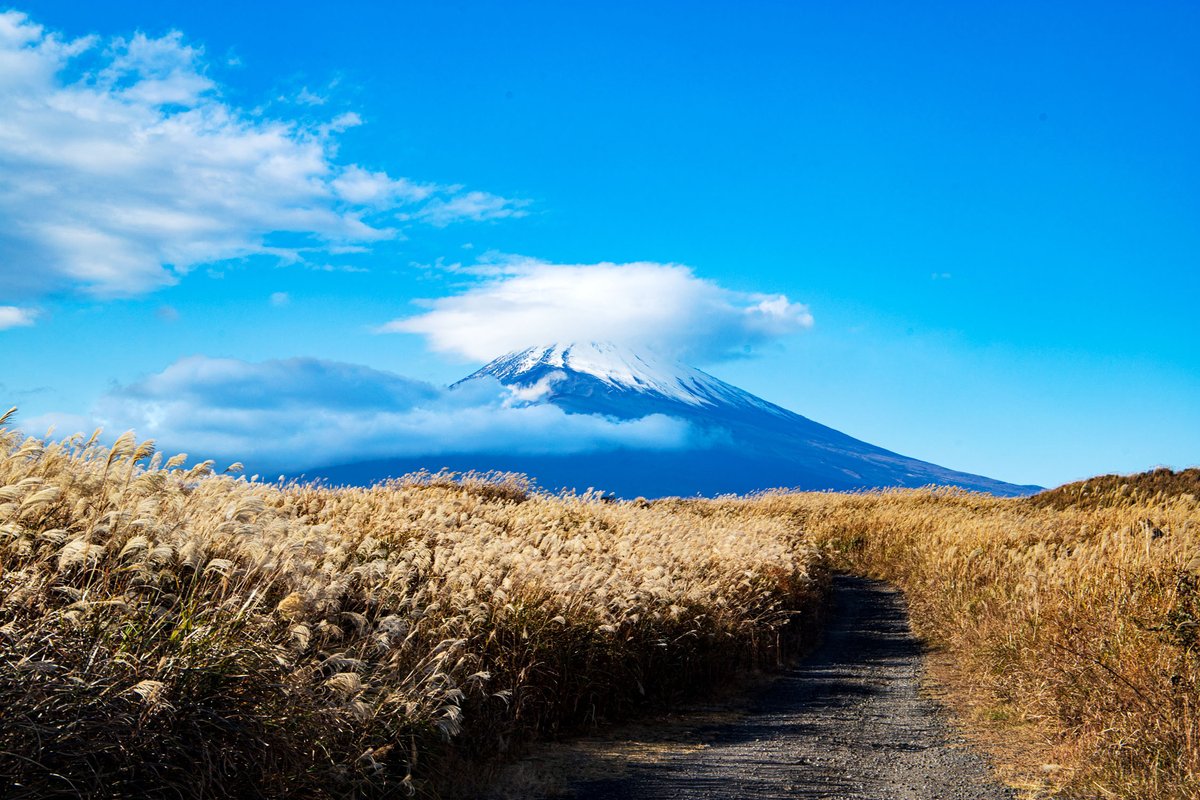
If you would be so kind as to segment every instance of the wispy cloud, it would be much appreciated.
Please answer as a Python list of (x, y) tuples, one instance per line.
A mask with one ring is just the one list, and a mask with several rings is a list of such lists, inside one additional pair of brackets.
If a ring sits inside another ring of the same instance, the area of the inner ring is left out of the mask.
[(0, 12), (0, 214), (6, 222), (0, 230), (0, 300), (33, 297), (60, 290), (83, 290), (99, 296), (136, 295), (173, 282), (198, 265), (257, 255), (302, 261), (314, 252), (342, 252), (399, 236), (398, 226), (414, 220), (436, 225), (518, 216), (521, 202), (456, 186), (417, 182), (337, 161), (337, 134), (362, 122), (352, 111), (320, 123), (262, 117), (223, 101), (221, 87), (209, 76), (204, 51), (176, 32), (154, 39), (141, 34), (104, 41), (95, 36), (67, 41), (17, 11)]
[(33, 324), (37, 315), (35, 311), (31, 309), (12, 306), (0, 306), (0, 330), (4, 330), (9, 328), (29, 326)]
[(429, 223), (438, 227), (443, 227), (459, 220), (483, 221), (522, 217), (526, 215), (527, 201), (515, 201), (478, 191), (471, 191), (447, 197), (440, 197), (431, 201), (418, 211), (408, 216)]
[(302, 105), (315, 106), (321, 106), (327, 103), (329, 98), (311, 91), (306, 85), (295, 95), (294, 102)]
[(693, 432), (683, 421), (659, 415), (626, 422), (565, 412), (551, 405), (531, 405), (497, 382), (478, 380), (452, 390), (359, 365), (303, 358), (256, 363), (198, 356), (186, 358), (139, 382), (110, 390), (88, 416), (48, 415), (27, 421), (26, 430), (39, 433), (54, 425), (59, 435), (100, 426), (113, 433), (133, 428), (139, 436), (155, 438), (163, 449), (290, 470), (379, 458), (479, 452), (535, 454), (587, 452), (631, 447), (674, 450), (692, 442)]
[[(377, 330), (423, 335), (433, 349), (484, 361), (510, 351), (538, 345), (587, 341), (608, 341), (644, 347), (697, 364), (741, 355), (747, 349), (812, 325), (809, 309), (783, 295), (737, 292), (697, 276), (687, 266), (641, 262), (625, 264), (559, 265), (527, 259), (510, 259), (485, 264), (476, 272), (484, 279), (456, 295), (427, 301), (427, 312), (391, 321)], [(456, 265), (457, 272), (470, 272)]]

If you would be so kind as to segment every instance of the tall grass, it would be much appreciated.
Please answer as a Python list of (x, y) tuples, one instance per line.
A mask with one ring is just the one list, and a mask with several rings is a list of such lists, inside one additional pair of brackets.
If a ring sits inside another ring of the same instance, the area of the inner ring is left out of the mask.
[(917, 632), (949, 653), (1001, 717), (1036, 721), (1045, 758), (1065, 766), (1058, 783), (1064, 796), (1180, 799), (1200, 796), (1200, 512), (1192, 472), (1101, 478), (1024, 500), (1003, 500), (946, 489), (844, 495), (771, 493), (749, 498), (606, 503), (595, 497), (537, 493), (521, 477), (421, 475), (362, 490), (267, 484), (168, 458), (126, 434), (110, 448), (80, 437), (52, 443), (0, 429), (0, 796), (356, 797), (452, 791), (482, 760), (512, 752), (523, 740), (580, 728), (719, 683), (741, 668), (775, 664), (820, 605), (828, 565), (896, 582), (906, 591)]
[(818, 551), (772, 520), (694, 509), (534, 493), (514, 476), (418, 476), (364, 490), (260, 483), (159, 454), (125, 434), (110, 448), (79, 436), (58, 442), (30, 439), (0, 428), (0, 795), (7, 797), (350, 797), (453, 789), (461, 760), (503, 753), (529, 737), (571, 729), (710, 686), (742, 668), (777, 662), (798, 619), (818, 607), (825, 576)]
[(915, 627), (924, 638), (945, 648), (1001, 717), (1035, 722), (1050, 740), (1034, 744), (1045, 759), (1066, 767), (1057, 783), (1065, 796), (1180, 799), (1200, 797), (1200, 505), (1191, 491), (1197, 474), (1158, 472), (1134, 478), (1093, 480), (1023, 500), (1002, 500), (955, 490), (896, 491), (855, 495), (770, 495), (752, 500), (722, 500), (725, 512), (778, 520), (803, 529), (843, 569), (891, 581), (905, 589)]

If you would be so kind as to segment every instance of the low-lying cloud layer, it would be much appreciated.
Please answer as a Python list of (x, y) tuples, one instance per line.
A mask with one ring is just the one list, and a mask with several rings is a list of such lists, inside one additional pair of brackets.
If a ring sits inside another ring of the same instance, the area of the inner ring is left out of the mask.
[(28, 421), (26, 430), (37, 434), (53, 423), (60, 435), (101, 425), (110, 435), (131, 428), (142, 438), (154, 438), (165, 451), (185, 450), (195, 457), (246, 461), (253, 468), (294, 470), (382, 458), (460, 453), (562, 454), (626, 448), (673, 449), (688, 446), (694, 434), (684, 421), (658, 415), (628, 422), (566, 413), (551, 405), (528, 405), (496, 381), (472, 381), (452, 390), (359, 365), (302, 358), (257, 363), (193, 356), (139, 382), (112, 390), (99, 401), (90, 417), (47, 417)]
[(489, 267), (490, 276), (459, 294), (427, 302), (428, 312), (395, 320), (383, 325), (379, 331), (412, 333), (424, 336), (432, 349), (483, 361), (526, 347), (562, 343), (601, 341), (651, 349), (661, 354), (696, 364), (737, 357), (749, 348), (811, 326), (813, 320), (806, 306), (791, 301), (785, 296), (734, 291), (697, 276), (687, 266), (641, 262), (624, 264), (558, 265), (522, 258)]
[(258, 254), (299, 261), (309, 253), (363, 246), (400, 235), (397, 226), (412, 221), (441, 226), (459, 220), (485, 220), (523, 215), (520, 202), (460, 187), (416, 182), (336, 161), (336, 135), (362, 121), (351, 112), (320, 123), (266, 118), (224, 102), (199, 47), (188, 44), (178, 32), (154, 40), (142, 34), (105, 41), (93, 36), (67, 41), (15, 11), (0, 12), (0, 218), (0, 300), (34, 299), (49, 292), (81, 289), (100, 296), (139, 294), (172, 282), (197, 265)]

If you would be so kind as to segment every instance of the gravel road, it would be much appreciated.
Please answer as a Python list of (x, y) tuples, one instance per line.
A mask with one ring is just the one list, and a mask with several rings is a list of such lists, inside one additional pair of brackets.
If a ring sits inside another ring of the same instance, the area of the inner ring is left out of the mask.
[(725, 798), (743, 800), (780, 800), (784, 798), (902, 800), (1010, 800), (1014, 795), (993, 781), (984, 762), (952, 733), (938, 705), (919, 691), (922, 649), (910, 630), (901, 594), (885, 584), (852, 578), (839, 578), (834, 585), (829, 627), (819, 648), (801, 665), (767, 685), (743, 713), (697, 732), (697, 746), (631, 756), (610, 775), (578, 777), (557, 788), (553, 795), (581, 800), (653, 800), (659, 798)]

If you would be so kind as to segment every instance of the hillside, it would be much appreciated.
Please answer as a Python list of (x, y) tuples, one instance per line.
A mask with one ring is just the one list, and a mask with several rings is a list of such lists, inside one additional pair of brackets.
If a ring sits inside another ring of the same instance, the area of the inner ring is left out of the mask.
[(1187, 496), (1200, 497), (1200, 467), (1176, 471), (1166, 468), (1159, 468), (1151, 471), (1130, 475), (1103, 475), (1071, 483), (1030, 496), (1027, 502), (1032, 506), (1062, 509), (1073, 507), (1102, 507), (1110, 505), (1131, 506), (1153, 501)]
[(447, 468), (457, 472), (498, 470), (528, 474), (549, 490), (597, 488), (623, 497), (710, 496), (775, 488), (848, 491), (877, 488), (949, 485), (1002, 496), (1026, 495), (1040, 487), (1016, 485), (935, 465), (866, 443), (750, 394), (701, 371), (667, 359), (603, 342), (530, 348), (498, 358), (455, 385), (460, 388), (483, 381), (496, 381), (511, 392), (513, 403), (555, 405), (570, 414), (594, 415), (616, 420), (631, 420), (660, 415), (685, 422), (692, 434), (687, 446), (674, 449), (624, 449), (563, 455), (526, 455), (501, 452), (451, 453), (429, 458), (386, 459), (306, 469), (305, 476), (324, 478), (335, 484), (361, 485), (420, 469)]

